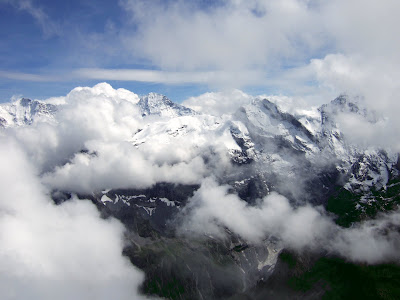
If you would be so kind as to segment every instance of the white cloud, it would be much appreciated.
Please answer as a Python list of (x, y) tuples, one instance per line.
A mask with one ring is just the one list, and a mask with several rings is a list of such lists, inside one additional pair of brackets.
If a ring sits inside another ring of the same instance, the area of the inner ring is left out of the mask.
[(351, 260), (358, 262), (362, 262), (377, 263), (391, 261), (398, 261), (399, 257), (398, 248), (400, 245), (399, 232), (388, 230), (389, 228), (398, 227), (400, 224), (400, 213), (397, 209), (397, 211), (382, 215), (373, 220), (358, 224), (351, 228), (341, 230), (332, 241), (330, 246), (332, 251), (340, 254)]
[(202, 233), (204, 232), (212, 235), (216, 235), (220, 237), (224, 236), (224, 226), (241, 236), (245, 240), (255, 243), (257, 243), (268, 237), (275, 237), (282, 238), (285, 245), (300, 249), (308, 246), (313, 247), (318, 239), (327, 234), (330, 225), (330, 221), (325, 219), (319, 212), (310, 206), (305, 206), (295, 209), (291, 206), (286, 198), (276, 193), (272, 193), (261, 200), (258, 206), (250, 206), (235, 194), (228, 194), (229, 186), (220, 186), (212, 179), (208, 178), (203, 181), (201, 188), (195, 194), (190, 203), (186, 208), (188, 215), (183, 226), (183, 231)]
[(337, 48), (345, 54), (360, 54), (366, 57), (374, 57), (388, 61), (399, 58), (399, 53), (396, 49), (400, 42), (393, 37), (400, 22), (395, 12), (400, 9), (400, 3), (395, 0), (387, 0), (382, 2), (371, 0), (364, 1), (360, 0), (347, 1), (343, 0), (336, 0), (334, 1), (320, 1), (320, 11), (325, 31), (329, 32), (332, 38), (331, 42), (335, 43)]
[(212, 93), (206, 93), (201, 95), (197, 97), (191, 97), (183, 102), (182, 104), (199, 112), (216, 116), (220, 116), (224, 114), (231, 114), (235, 112), (240, 106), (250, 103), (253, 98), (250, 96), (239, 90), (233, 90), (229, 91)]
[(133, 36), (125, 35), (125, 42), (136, 54), (144, 57), (163, 69), (176, 70), (229, 70), (262, 69), (280, 64), (282, 59), (300, 59), (319, 48), (320, 44), (320, 28), (315, 26), (313, 13), (304, 1), (289, 0), (285, 1), (225, 1), (203, 10), (195, 3), (180, 1), (174, 1), (166, 3), (159, 2), (130, 1), (121, 1), (123, 7), (131, 13), (137, 25), (138, 32)]
[(400, 235), (392, 230), (388, 234), (384, 233), (387, 228), (400, 225), (400, 212), (396, 211), (387, 215), (383, 215), (372, 221), (368, 221), (347, 229), (339, 227), (326, 215), (321, 207), (314, 207), (307, 205), (294, 208), (286, 198), (276, 193), (271, 194), (259, 200), (257, 206), (250, 206), (235, 194), (229, 193), (229, 186), (219, 186), (214, 179), (206, 178), (199, 189), (194, 195), (185, 209), (180, 233), (191, 237), (205, 234), (220, 238), (225, 237), (226, 233), (225, 228), (238, 235), (245, 241), (257, 244), (268, 238), (273, 237), (278, 239), (282, 246), (296, 250), (324, 250), (347, 258), (357, 262), (379, 263), (395, 260), (400, 258), (397, 250), (400, 245)]
[[(141, 188), (148, 187), (159, 181), (188, 184), (199, 183), (203, 177), (211, 172), (206, 166), (202, 156), (214, 153), (212, 159), (219, 160), (218, 164), (227, 168), (230, 163), (223, 143), (215, 136), (205, 137), (202, 127), (203, 122), (214, 124), (215, 120), (200, 116), (191, 118), (183, 117), (173, 121), (165, 120), (143, 119), (136, 104), (139, 100), (138, 95), (123, 89), (115, 90), (105, 82), (92, 87), (77, 87), (65, 97), (48, 100), (52, 102), (56, 101), (61, 104), (54, 123), (50, 124), (40, 122), (31, 126), (8, 129), (5, 134), (13, 136), (24, 149), (43, 177), (43, 181), (50, 188), (82, 193), (90, 193), (108, 188)], [(138, 131), (149, 134), (146, 142), (138, 150), (132, 141), (133, 137), (138, 138)], [(187, 128), (187, 135), (174, 139), (174, 147), (169, 143), (170, 133), (180, 129), (182, 127)], [(153, 126), (147, 126), (147, 122), (156, 122)]]
[(2, 176), (0, 183), (0, 241), (2, 246), (0, 253), (0, 287), (3, 299), (108, 299), (113, 296), (119, 299), (145, 298), (138, 294), (138, 288), (144, 277), (142, 273), (132, 266), (127, 258), (122, 257), (124, 227), (114, 219), (102, 220), (95, 206), (88, 201), (74, 199), (59, 206), (55, 206), (38, 179), (36, 172), (18, 144), (7, 138), (1, 138), (0, 153)]
[(395, 66), (400, 62), (399, 43), (394, 37), (400, 22), (396, 13), (400, 7), (398, 1), (392, 0), (383, 2), (358, 0), (354, 1), (335, 0), (331, 1), (310, 1), (298, 0), (274, 1), (263, 0), (247, 1), (223, 1), (205, 8), (198, 2), (172, 1), (166, 3), (159, 1), (153, 2), (122, 0), (122, 7), (131, 13), (137, 30), (133, 32), (128, 30), (121, 35), (127, 49), (136, 57), (143, 57), (162, 70), (177, 72), (222, 71), (234, 74), (246, 69), (260, 74), (257, 81), (253, 76), (248, 80), (232, 75), (230, 85), (225, 83), (224, 87), (243, 87), (254, 81), (258, 85), (272, 89), (274, 93), (301, 98), (321, 104), (336, 96), (343, 91), (360, 94), (371, 99), (369, 103), (389, 113), (393, 112), (394, 99), (399, 90), (397, 80), (399, 73)]
[(40, 74), (25, 73), (21, 72), (5, 71), (0, 71), (0, 77), (3, 78), (21, 81), (43, 82), (47, 82), (58, 81), (62, 79), (58, 76), (52, 76)]
[[(227, 90), (219, 92), (210, 92), (202, 94), (198, 96), (188, 98), (181, 103), (183, 105), (192, 109), (198, 112), (215, 116), (229, 115), (234, 113), (241, 107), (250, 104), (253, 100), (261, 98), (266, 99), (276, 104), (283, 111), (294, 114), (302, 109), (309, 109), (310, 103), (309, 98), (305, 99), (300, 96), (295, 96), (291, 97), (280, 95), (269, 95), (265, 94), (256, 96), (249, 95), (242, 91), (237, 89)], [(318, 99), (319, 103), (320, 99)]]
[[(143, 1), (123, 0), (118, 3), (127, 14), (116, 23), (108, 20), (103, 31), (94, 33), (76, 29), (69, 31), (70, 44), (77, 45), (71, 53), (72, 57), (64, 57), (69, 64), (77, 67), (76, 61), (80, 61), (82, 66), (94, 66), (94, 68), (65, 69), (63, 77), (2, 71), (0, 76), (20, 80), (39, 81), (68, 80), (72, 78), (87, 79), (153, 82), (168, 84), (207, 84), (211, 89), (230, 88), (242, 88), (256, 85), (272, 91), (272, 93), (305, 99), (313, 104), (326, 102), (344, 89), (370, 95), (375, 100), (382, 93), (387, 94), (385, 102), (393, 104), (393, 100), (399, 89), (396, 79), (398, 75), (396, 67), (400, 61), (398, 40), (394, 38), (400, 22), (396, 14), (400, 4), (395, 0), (388, 0), (383, 2), (354, 0), (311, 1), (299, 0), (272, 1), (268, 0), (237, 1), (229, 0), (206, 4), (202, 1)], [(28, 0), (9, 2), (28, 10), (43, 12)], [(130, 69), (116, 69), (113, 65), (121, 65), (141, 64), (148, 70)]]
[(10, 134), (14, 135), (23, 146), (32, 160), (41, 171), (48, 171), (56, 166), (66, 163), (75, 153), (85, 149), (85, 143), (90, 140), (101, 140), (109, 142), (129, 139), (138, 129), (140, 120), (138, 110), (135, 104), (138, 100), (138, 96), (135, 94), (123, 89), (114, 90), (109, 84), (99, 84), (92, 88), (76, 88), (69, 93), (63, 100), (57, 100), (65, 102), (62, 107), (57, 116), (58, 124), (47, 124), (39, 123), (34, 126), (11, 129)]
[(150, 82), (168, 84), (206, 84), (210, 86), (223, 86), (227, 84), (231, 85), (233, 83), (240, 85), (255, 85), (260, 83), (264, 75), (262, 72), (252, 71), (247, 71), (227, 72), (223, 71), (189, 72), (178, 72), (134, 69), (111, 69), (88, 68), (75, 71), (75, 74), (79, 77), (92, 79), (105, 80), (135, 81), (142, 82)]
[(96, 155), (81, 153), (75, 154), (71, 161), (65, 165), (58, 167), (52, 172), (45, 174), (43, 178), (43, 182), (55, 189), (66, 190), (81, 193), (85, 193), (89, 194), (93, 192), (108, 188), (144, 188), (149, 187), (158, 182), (169, 182), (187, 184), (195, 184), (201, 179), (206, 171), (203, 160), (199, 157), (193, 157), (187, 162), (183, 161), (170, 165), (164, 161), (161, 165), (157, 165), (151, 158), (139, 151), (132, 144), (121, 142), (110, 142), (92, 141), (85, 144), (86, 148), (91, 152), (96, 152)]
[[(348, 137), (360, 140), (365, 139), (365, 143), (377, 146), (381, 145), (390, 146), (399, 151), (400, 147), (398, 141), (400, 137), (400, 122), (397, 116), (397, 112), (400, 108), (400, 104), (397, 100), (397, 95), (400, 91), (400, 85), (396, 79), (400, 75), (395, 66), (381, 60), (370, 57), (364, 57), (360, 55), (348, 56), (338, 54), (336, 55), (329, 55), (322, 59), (316, 59), (312, 61), (309, 67), (315, 70), (316, 77), (321, 85), (334, 91), (335, 93), (344, 92), (350, 95), (350, 98), (357, 96), (362, 105), (375, 112), (384, 119), (371, 130), (362, 130), (361, 128), (367, 129), (368, 124), (363, 124), (355, 119), (349, 120), (349, 115), (342, 118), (342, 125), (343, 129), (351, 129), (348, 125), (352, 122), (353, 130), (348, 131)], [(384, 50), (382, 55), (385, 55)]]

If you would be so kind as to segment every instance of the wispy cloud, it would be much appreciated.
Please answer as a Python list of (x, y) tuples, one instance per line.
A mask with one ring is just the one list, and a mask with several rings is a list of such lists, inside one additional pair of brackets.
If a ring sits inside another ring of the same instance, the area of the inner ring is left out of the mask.
[(43, 9), (37, 6), (30, 0), (5, 0), (2, 2), (8, 3), (12, 5), (18, 9), (26, 12), (32, 16), (37, 23), (41, 28), (45, 38), (48, 38), (62, 34), (61, 33), (61, 27), (54, 21), (49, 17), (49, 15), (44, 12)]
[(107, 80), (135, 81), (144, 82), (148, 82), (170, 84), (184, 84), (191, 83), (212, 85), (217, 83), (224, 84), (235, 82), (239, 85), (243, 83), (250, 84), (260, 84), (264, 76), (263, 72), (255, 71), (242, 71), (230, 72), (226, 71), (186, 72), (176, 72), (152, 70), (134, 69), (112, 69), (90, 68), (84, 68), (73, 72), (76, 76), (90, 79)]
[(262, 84), (265, 77), (264, 73), (260, 71), (241, 71), (231, 72), (227, 71), (185, 72), (175, 72), (154, 70), (134, 69), (115, 69), (93, 68), (83, 68), (74, 70), (64, 70), (54, 74), (28, 73), (22, 72), (4, 71), (0, 70), (0, 78), (3, 78), (20, 81), (43, 82), (48, 82), (67, 81), (73, 79), (91, 79), (105, 81), (109, 80), (118, 81), (130, 81), (169, 84), (179, 85), (180, 84), (202, 84), (211, 86), (213, 85), (235, 87), (239, 87), (245, 85), (251, 85)]
[(118, 299), (146, 299), (136, 292), (144, 277), (142, 272), (133, 267), (121, 254), (124, 243), (124, 226), (115, 220), (102, 220), (97, 210), (89, 201), (79, 201), (75, 199), (59, 206), (55, 206), (46, 189), (40, 182), (31, 160), (26, 155), (24, 150), (9, 136), (1, 135), (0, 140), (0, 160), (4, 174), (0, 181), (0, 240), (2, 247), (0, 254), (0, 288), (2, 292), (2, 299), (109, 299), (111, 294)]
[(35, 74), (33, 73), (16, 72), (10, 71), (1, 71), (0, 69), (0, 78), (4, 78), (14, 80), (21, 81), (42, 82), (54, 82), (63, 80), (65, 77), (54, 75)]

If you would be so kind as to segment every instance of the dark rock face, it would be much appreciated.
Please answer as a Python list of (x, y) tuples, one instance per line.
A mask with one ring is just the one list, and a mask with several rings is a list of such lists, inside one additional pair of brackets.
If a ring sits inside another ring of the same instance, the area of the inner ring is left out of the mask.
[(171, 229), (169, 223), (186, 203), (188, 200), (199, 187), (198, 185), (177, 185), (169, 183), (156, 183), (153, 187), (146, 189), (129, 189), (111, 190), (98, 195), (96, 199), (111, 211), (112, 215), (122, 221), (128, 228), (136, 231), (141, 236), (145, 236), (149, 234), (148, 229), (141, 229), (144, 223), (146, 228), (150, 226), (151, 230), (160, 235), (168, 235)]
[[(174, 219), (199, 187), (195, 185), (176, 185), (168, 183), (159, 183), (148, 189), (129, 189), (111, 190), (91, 195), (77, 195), (82, 199), (88, 199), (97, 205), (104, 218), (112, 216), (120, 220), (128, 229), (126, 236), (127, 245), (124, 250), (124, 254), (130, 259), (133, 264), (145, 271), (146, 279), (142, 286), (142, 291), (147, 294), (153, 294), (171, 299), (225, 299), (231, 297), (252, 286), (261, 278), (268, 278), (274, 269), (274, 265), (267, 260), (279, 253), (279, 249), (272, 243), (261, 245), (251, 245), (244, 243), (232, 233), (228, 232), (228, 238), (224, 240), (215, 239), (207, 237), (197, 238), (183, 237), (175, 233), (176, 224)], [(252, 199), (255, 193), (259, 195), (264, 195), (266, 191), (261, 187), (256, 187), (259, 183), (259, 178), (254, 178), (249, 181), (249, 186), (240, 193), (244, 198)], [(53, 191), (52, 197), (57, 205), (70, 199), (72, 195), (66, 192)]]
[(257, 175), (232, 183), (233, 188), (240, 198), (252, 205), (256, 204), (255, 201), (264, 197), (269, 193), (270, 189), (265, 178), (261, 174), (257, 174)]
[(400, 152), (398, 155), (396, 166), (396, 167), (400, 172)]
[(7, 122), (4, 118), (0, 117), (0, 127), (5, 127), (7, 124)]
[(251, 155), (253, 151), (253, 146), (254, 146), (250, 138), (243, 135), (237, 127), (233, 126), (231, 126), (230, 131), (232, 136), (234, 140), (240, 148), (242, 150), (237, 150), (231, 151), (232, 161), (237, 164), (248, 164), (252, 162), (253, 160), (252, 155)]

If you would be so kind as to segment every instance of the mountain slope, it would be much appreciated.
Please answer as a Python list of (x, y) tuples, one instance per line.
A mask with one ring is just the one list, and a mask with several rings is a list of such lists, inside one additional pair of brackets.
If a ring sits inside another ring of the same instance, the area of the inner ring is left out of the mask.
[(37, 100), (32, 100), (23, 98), (14, 102), (5, 104), (0, 104), (0, 127), (12, 127), (25, 125), (29, 125), (36, 122), (50, 122), (54, 119), (54, 115), (57, 111), (57, 107), (55, 105), (42, 102)]
[(173, 102), (169, 99), (166, 96), (154, 93), (147, 94), (149, 95), (141, 97), (138, 103), (142, 116), (156, 115), (163, 117), (174, 117), (188, 115), (192, 115), (196, 113), (193, 110)]
[[(351, 214), (358, 209), (364, 213), (368, 201), (379, 204), (386, 199), (392, 204), (381, 207), (395, 209), (398, 181), (398, 154), (386, 149), (359, 146), (340, 131), (340, 118), (342, 114), (364, 118), (372, 124), (377, 120), (373, 114), (343, 95), (313, 111), (290, 114), (266, 98), (255, 98), (240, 107), (232, 114), (217, 116), (200, 113), (173, 102), (163, 95), (151, 93), (140, 98), (128, 91), (118, 92), (105, 83), (93, 88), (79, 88), (70, 93), (63, 104), (57, 105), (24, 99), (1, 105), (2, 127), (24, 128), (43, 122), (49, 125), (44, 133), (39, 126), (33, 126), (26, 139), (20, 134), (21, 143), (32, 141), (31, 134), (50, 134), (55, 148), (49, 142), (36, 153), (36, 145), (27, 144), (34, 157), (51, 160), (50, 167), (42, 169), (39, 177), (57, 205), (76, 197), (91, 200), (101, 212), (103, 217), (116, 217), (127, 227), (127, 245), (124, 252), (134, 264), (147, 272), (143, 288), (145, 292), (173, 299), (214, 299), (229, 298), (252, 289), (259, 282), (264, 282), (273, 274), (280, 253), (285, 246), (295, 248), (305, 240), (310, 241), (301, 251), (315, 250), (336, 253), (336, 248), (328, 243), (346, 238), (327, 215), (323, 207), (339, 216), (337, 224), (342, 225), (343, 214)], [(361, 218), (344, 218), (356, 227)], [(352, 194), (351, 201), (343, 201), (341, 193)]]

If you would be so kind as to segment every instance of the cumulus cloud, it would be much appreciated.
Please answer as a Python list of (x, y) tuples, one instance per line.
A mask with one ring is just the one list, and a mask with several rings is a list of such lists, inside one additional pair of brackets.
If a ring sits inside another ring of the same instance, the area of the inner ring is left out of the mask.
[[(114, 90), (109, 84), (99, 84), (92, 88), (75, 88), (66, 97), (57, 99), (59, 103), (63, 103), (57, 114), (57, 122), (53, 124), (39, 123), (33, 126), (10, 129), (10, 134), (16, 137), (26, 150), (32, 160), (41, 172), (46, 172), (58, 165), (65, 164), (75, 153), (85, 149), (85, 143), (90, 140), (118, 141), (130, 138), (139, 127), (138, 109), (135, 105), (139, 99), (137, 95), (124, 89)], [(55, 100), (51, 98), (50, 102)]]
[(0, 253), (0, 284), (3, 299), (108, 299), (113, 296), (119, 299), (145, 298), (138, 294), (137, 290), (144, 277), (142, 273), (132, 266), (129, 261), (121, 256), (124, 244), (123, 239), (124, 227), (114, 219), (102, 220), (95, 206), (91, 202), (74, 199), (59, 206), (55, 206), (37, 176), (36, 172), (23, 151), (16, 142), (2, 136), (0, 146), (0, 157), (2, 169), (2, 179), (0, 183), (0, 239), (2, 247)]
[(196, 97), (191, 97), (186, 100), (182, 102), (182, 104), (199, 112), (216, 116), (220, 116), (224, 114), (231, 114), (235, 112), (240, 106), (250, 103), (253, 98), (245, 93), (239, 90), (231, 90), (231, 91), (208, 93), (206, 93)]
[(187, 184), (196, 184), (207, 170), (201, 157), (193, 157), (188, 162), (180, 161), (172, 166), (166, 163), (158, 165), (152, 160), (145, 156), (130, 143), (104, 143), (95, 141), (84, 144), (90, 153), (79, 153), (75, 154), (71, 161), (64, 165), (56, 168), (54, 172), (50, 172), (44, 175), (43, 181), (53, 188), (81, 193), (90, 193), (108, 188), (144, 188), (149, 187), (158, 182), (167, 182)]
[(54, 123), (37, 122), (31, 126), (6, 129), (5, 134), (13, 136), (24, 149), (40, 173), (43, 181), (49, 188), (87, 194), (109, 188), (147, 188), (158, 182), (166, 182), (186, 184), (197, 184), (206, 176), (213, 172), (217, 174), (229, 170), (230, 162), (226, 151), (228, 146), (236, 144), (229, 135), (212, 132), (206, 136), (202, 125), (215, 126), (217, 119), (208, 116), (182, 117), (173, 120), (158, 118), (143, 118), (137, 105), (139, 98), (136, 94), (123, 89), (115, 90), (105, 82), (92, 87), (77, 87), (65, 97), (53, 98), (45, 102), (60, 104)]
[(318, 251), (323, 250), (336, 254), (357, 262), (378, 263), (398, 259), (399, 234), (394, 231), (384, 232), (391, 226), (400, 226), (400, 213), (396, 212), (381, 217), (373, 221), (364, 222), (349, 229), (344, 229), (336, 225), (321, 207), (315, 207), (308, 205), (293, 207), (285, 197), (274, 192), (259, 200), (257, 206), (251, 206), (239, 198), (236, 194), (229, 192), (229, 186), (219, 185), (213, 178), (206, 178), (202, 183), (201, 187), (194, 195), (190, 202), (185, 208), (182, 226), (180, 233), (186, 235), (205, 234), (220, 238), (226, 237), (226, 229), (238, 235), (245, 241), (256, 244), (268, 238), (276, 238), (285, 247), (300, 251), (305, 249)]
[(227, 227), (232, 231), (240, 235), (242, 238), (251, 242), (259, 242), (266, 238), (276, 236), (282, 237), (289, 245), (299, 248), (315, 243), (315, 240), (326, 234), (328, 222), (314, 209), (309, 206), (299, 207), (297, 210), (292, 207), (286, 198), (276, 193), (271, 194), (259, 202), (258, 206), (250, 206), (244, 201), (239, 198), (236, 194), (228, 193), (229, 186), (219, 186), (214, 179), (208, 178), (203, 181), (201, 188), (195, 194), (190, 204), (186, 209), (189, 213), (188, 221), (183, 228), (188, 231), (203, 232), (221, 237), (224, 235), (223, 227)]

